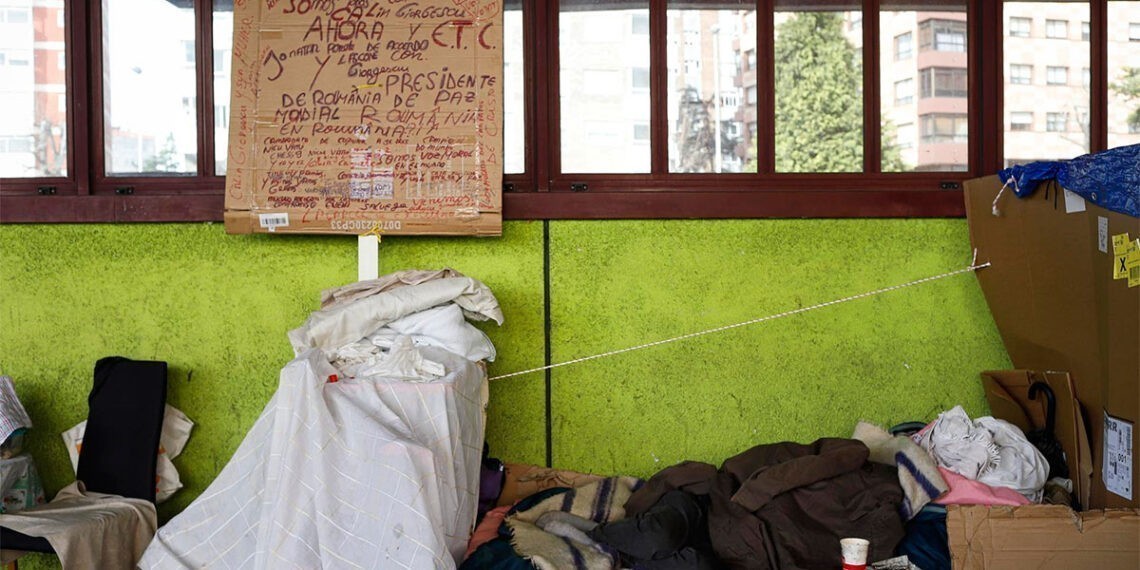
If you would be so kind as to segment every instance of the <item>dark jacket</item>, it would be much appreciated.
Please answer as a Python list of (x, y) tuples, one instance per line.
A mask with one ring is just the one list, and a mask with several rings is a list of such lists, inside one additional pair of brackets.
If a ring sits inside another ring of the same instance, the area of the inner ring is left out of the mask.
[(659, 472), (629, 499), (625, 507), (628, 517), (642, 513), (672, 488), (710, 497), (709, 530), (714, 552), (728, 567), (747, 569), (797, 569), (838, 568), (841, 564), (840, 538), (861, 537), (871, 541), (868, 563), (890, 557), (905, 531), (898, 510), (903, 496), (894, 467), (867, 462), (868, 449), (861, 441), (824, 438), (808, 445), (787, 442), (757, 446), (725, 461), (720, 470), (704, 463), (685, 462)]

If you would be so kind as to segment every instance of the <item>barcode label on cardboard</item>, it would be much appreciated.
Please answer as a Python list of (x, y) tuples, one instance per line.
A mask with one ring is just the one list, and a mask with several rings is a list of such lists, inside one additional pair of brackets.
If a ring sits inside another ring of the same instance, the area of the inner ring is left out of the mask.
[(1132, 471), (1133, 459), (1132, 455), (1133, 445), (1133, 425), (1128, 421), (1112, 417), (1105, 413), (1104, 428), (1104, 458), (1102, 472), (1102, 477), (1107, 490), (1128, 500), (1133, 498), (1133, 475)]
[(266, 229), (272, 233), (278, 227), (285, 227), (289, 226), (289, 222), (288, 213), (277, 213), (273, 214), (259, 214), (259, 222), (261, 227)]

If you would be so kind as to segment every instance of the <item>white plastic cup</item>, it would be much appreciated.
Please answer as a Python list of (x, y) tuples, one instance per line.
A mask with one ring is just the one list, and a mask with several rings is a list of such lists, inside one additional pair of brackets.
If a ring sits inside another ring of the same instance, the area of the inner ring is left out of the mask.
[(863, 570), (866, 568), (868, 552), (870, 544), (868, 540), (859, 538), (845, 538), (840, 541), (843, 559), (843, 570)]

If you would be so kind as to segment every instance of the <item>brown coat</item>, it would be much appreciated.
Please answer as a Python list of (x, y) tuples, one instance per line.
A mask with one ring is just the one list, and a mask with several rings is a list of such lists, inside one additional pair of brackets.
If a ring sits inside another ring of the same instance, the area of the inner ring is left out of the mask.
[(668, 468), (653, 476), (626, 504), (627, 515), (634, 516), (650, 507), (672, 488), (710, 497), (709, 531), (715, 553), (728, 567), (746, 569), (797, 569), (838, 568), (841, 564), (839, 539), (847, 537), (865, 538), (871, 542), (868, 563), (890, 557), (905, 533), (898, 509), (903, 497), (894, 467), (867, 462), (868, 448), (860, 441), (824, 438), (809, 445), (784, 442), (757, 446), (725, 461), (720, 471), (705, 463), (685, 462)]

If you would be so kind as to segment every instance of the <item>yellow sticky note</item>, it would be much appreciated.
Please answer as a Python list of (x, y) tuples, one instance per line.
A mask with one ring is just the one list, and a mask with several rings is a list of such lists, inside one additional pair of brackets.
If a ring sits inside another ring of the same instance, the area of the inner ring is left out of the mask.
[(1128, 277), (1127, 254), (1121, 255), (1113, 255), (1113, 280), (1125, 279)]
[(1129, 269), (1128, 280), (1128, 287), (1130, 288), (1140, 286), (1140, 264), (1133, 266)]
[(1131, 245), (1130, 242), (1128, 233), (1113, 235), (1112, 239), (1114, 255), (1121, 255), (1126, 254)]

